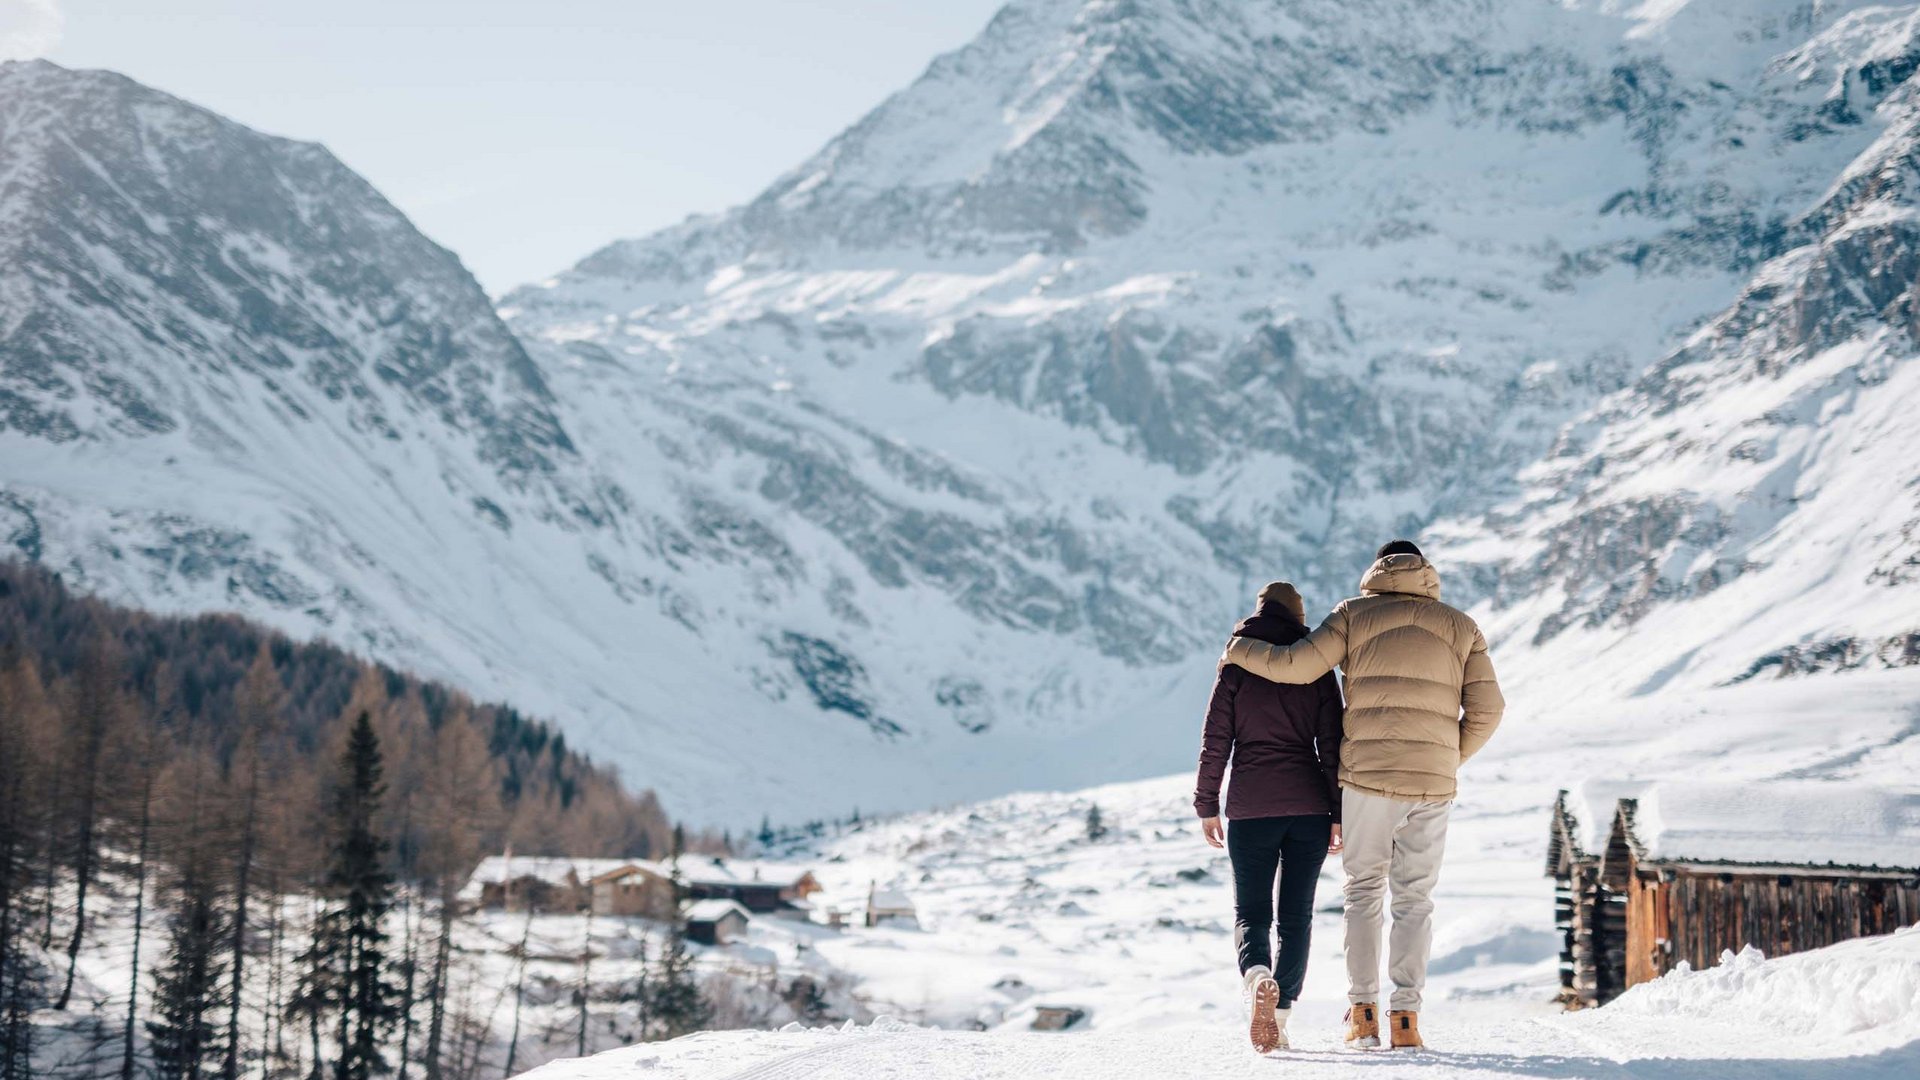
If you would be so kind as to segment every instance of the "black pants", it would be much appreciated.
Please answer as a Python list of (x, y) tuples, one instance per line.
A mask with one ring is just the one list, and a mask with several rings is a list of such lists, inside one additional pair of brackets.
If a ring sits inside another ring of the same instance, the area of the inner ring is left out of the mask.
[[(1255, 966), (1268, 966), (1279, 985), (1279, 1007), (1289, 1008), (1301, 991), (1308, 961), (1315, 889), (1330, 839), (1331, 817), (1325, 814), (1232, 820), (1227, 823), (1227, 846), (1233, 868), (1236, 904), (1235, 941), (1241, 973)], [(1270, 936), (1276, 928), (1279, 944), (1277, 963), (1270, 952)]]

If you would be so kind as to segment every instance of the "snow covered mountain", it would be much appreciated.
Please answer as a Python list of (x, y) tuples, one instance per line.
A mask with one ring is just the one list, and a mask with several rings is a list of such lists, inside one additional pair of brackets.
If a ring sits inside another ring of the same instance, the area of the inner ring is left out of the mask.
[(1908, 625), (1915, 560), (1910, 206), (1916, 7), (1750, 0), (1658, 4), (1381, 0), (1016, 0), (983, 31), (744, 207), (604, 249), (491, 310), (456, 262), (320, 149), (263, 136), (116, 77), (33, 64), (0, 68), (0, 535), (87, 588), (166, 610), (238, 607), (297, 634), (319, 634), (549, 716), (687, 814), (731, 820), (921, 805), (1027, 787), (1068, 787), (1180, 767), (1217, 642), (1260, 582), (1291, 576), (1318, 610), (1343, 594), (1380, 539), (1429, 527), (1453, 597), (1482, 600), (1522, 710), (1551, 707), (1570, 663), (1626, 641), (1612, 664), (1579, 666), (1586, 688), (1611, 697), (1881, 653)]

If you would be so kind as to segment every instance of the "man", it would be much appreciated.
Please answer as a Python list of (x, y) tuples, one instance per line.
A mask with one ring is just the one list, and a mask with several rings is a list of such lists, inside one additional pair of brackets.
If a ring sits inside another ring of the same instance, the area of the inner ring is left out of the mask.
[(1388, 1020), (1393, 1048), (1422, 1046), (1417, 1023), (1431, 942), (1431, 891), (1438, 877), (1458, 767), (1485, 745), (1500, 721), (1504, 705), (1483, 635), (1470, 617), (1440, 602), (1439, 576), (1414, 543), (1397, 539), (1383, 546), (1360, 581), (1361, 595), (1342, 602), (1308, 637), (1286, 646), (1241, 636), (1232, 637), (1220, 662), (1277, 683), (1308, 684), (1338, 666), (1344, 673), (1347, 698), (1340, 768), (1344, 841), (1346, 955), (1349, 985), (1346, 1041), (1364, 1047), (1378, 1047), (1381, 901), (1392, 888), (1389, 974), (1394, 984)]

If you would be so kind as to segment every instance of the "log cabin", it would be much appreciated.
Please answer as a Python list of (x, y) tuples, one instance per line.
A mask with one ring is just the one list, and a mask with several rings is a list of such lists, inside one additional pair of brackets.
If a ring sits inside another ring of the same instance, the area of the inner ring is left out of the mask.
[(1573, 791), (1561, 790), (1553, 806), (1547, 858), (1547, 872), (1555, 881), (1555, 928), (1561, 935), (1559, 1000), (1569, 1008), (1595, 1007), (1610, 1000), (1625, 988), (1625, 897), (1612, 895), (1601, 882), (1601, 861), (1619, 798), (1636, 795), (1648, 785), (1590, 782)]
[(1920, 923), (1920, 794), (1841, 782), (1593, 784), (1556, 800), (1549, 841), (1549, 873), (1556, 878), (1556, 920), (1563, 930), (1562, 997), (1570, 1008), (1601, 1005), (1632, 986), (1655, 979), (1684, 963), (1695, 970), (1715, 965), (1724, 953), (1751, 945), (1770, 957), (1799, 952)]

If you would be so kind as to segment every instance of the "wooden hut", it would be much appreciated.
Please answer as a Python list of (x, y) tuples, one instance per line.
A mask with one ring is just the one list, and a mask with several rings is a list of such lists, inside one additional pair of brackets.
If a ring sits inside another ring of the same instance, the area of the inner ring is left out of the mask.
[(1628, 987), (1659, 977), (1683, 962), (1696, 969), (1713, 966), (1723, 953), (1751, 945), (1769, 956), (1786, 955), (1920, 923), (1920, 794), (1836, 782), (1731, 784), (1674, 782), (1646, 785), (1616, 800), (1602, 845), (1580, 821), (1581, 806), (1565, 795), (1556, 803), (1549, 866), (1559, 881), (1568, 936), (1563, 958), (1571, 1005), (1602, 1004)]
[(871, 883), (865, 912), (865, 926), (874, 927), (890, 923), (914, 926), (918, 925), (917, 912), (911, 900), (905, 893), (895, 889), (879, 889), (876, 883)]
[(688, 905), (685, 914), (687, 938), (697, 943), (710, 946), (725, 945), (743, 935), (750, 923), (750, 914), (739, 902), (723, 899), (697, 900)]
[(1574, 791), (1561, 790), (1553, 807), (1546, 872), (1555, 880), (1555, 925), (1562, 937), (1560, 960), (1560, 1001), (1569, 1008), (1595, 1007), (1610, 1000), (1625, 988), (1625, 897), (1608, 891), (1601, 877), (1601, 860), (1619, 798), (1637, 794), (1647, 785), (1591, 782)]

